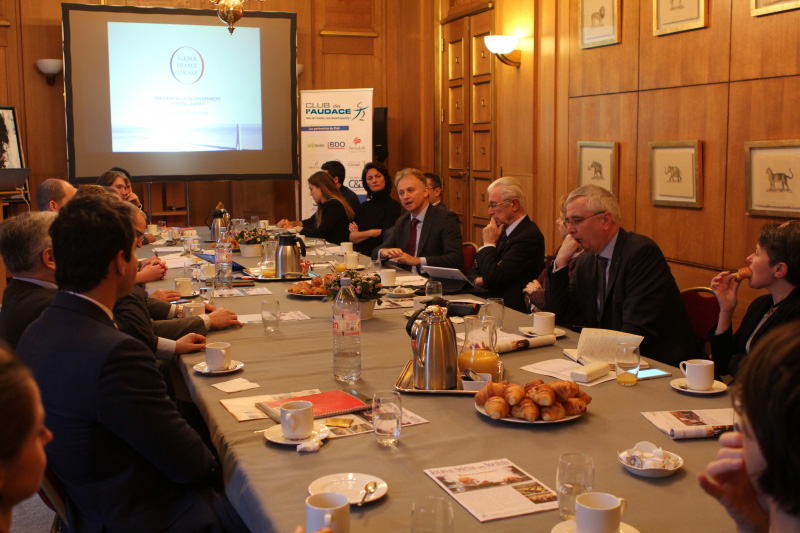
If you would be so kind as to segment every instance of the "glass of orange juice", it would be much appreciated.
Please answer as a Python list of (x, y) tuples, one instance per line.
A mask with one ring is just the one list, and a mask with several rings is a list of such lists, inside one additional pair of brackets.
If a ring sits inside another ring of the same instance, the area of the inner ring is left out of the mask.
[(334, 263), (335, 271), (338, 273), (344, 272), (346, 269), (346, 254), (342, 253), (335, 254)]
[(491, 373), (493, 381), (499, 381), (500, 376), (498, 355), (496, 351), (496, 330), (494, 317), (488, 316), (465, 316), (464, 320), (465, 328), (465, 337), (464, 344), (458, 358), (458, 371), (459, 379), (464, 369), (469, 368), (478, 373)]
[(635, 385), (638, 379), (638, 374), (640, 366), (640, 357), (638, 344), (622, 342), (618, 344), (615, 359), (615, 371), (618, 384), (625, 386), (631, 386)]

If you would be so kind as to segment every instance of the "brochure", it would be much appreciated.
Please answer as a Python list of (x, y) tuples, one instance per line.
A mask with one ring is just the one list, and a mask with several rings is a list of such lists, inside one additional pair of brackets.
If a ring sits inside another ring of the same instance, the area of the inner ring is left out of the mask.
[[(331, 417), (339, 420), (344, 419), (349, 419), (353, 421), (352, 425), (348, 428), (342, 427), (329, 427), (330, 433), (329, 439), (339, 438), (373, 432), (372, 417), (372, 410), (353, 413)], [(403, 414), (401, 423), (401, 427), (405, 427), (429, 423), (426, 419), (403, 408)], [(324, 424), (331, 418), (326, 418), (318, 421)]]
[[(583, 328), (580, 335), (577, 349), (567, 349), (563, 350), (564, 355), (575, 361), (585, 365), (594, 362), (602, 362), (610, 365), (614, 369), (616, 346), (623, 341), (639, 345), (643, 340), (642, 336), (619, 331), (594, 328)], [(649, 368), (649, 364), (642, 358), (640, 368)]]
[(733, 408), (725, 408), (723, 409), (693, 410), (659, 411), (655, 412), (642, 412), (642, 415), (668, 436), (672, 439), (683, 439), (715, 437), (724, 432), (733, 431)]

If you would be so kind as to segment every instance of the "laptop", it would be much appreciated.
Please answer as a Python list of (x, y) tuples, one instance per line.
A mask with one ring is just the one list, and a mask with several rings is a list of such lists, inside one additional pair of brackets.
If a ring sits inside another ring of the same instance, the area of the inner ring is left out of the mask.
[(0, 190), (7, 191), (21, 189), (25, 188), (25, 183), (31, 171), (31, 168), (11, 168), (9, 169), (0, 169)]
[[(215, 265), (215, 256), (212, 254), (194, 253), (195, 256), (208, 262)], [(240, 272), (245, 270), (245, 267), (239, 264), (232, 260), (232, 272)]]
[(468, 285), (470, 289), (475, 287), (472, 283), (459, 269), (440, 267), (424, 266), (423, 270), (430, 275), (430, 279), (438, 281), (442, 283), (442, 288), (444, 293), (454, 293), (463, 292), (464, 287)]

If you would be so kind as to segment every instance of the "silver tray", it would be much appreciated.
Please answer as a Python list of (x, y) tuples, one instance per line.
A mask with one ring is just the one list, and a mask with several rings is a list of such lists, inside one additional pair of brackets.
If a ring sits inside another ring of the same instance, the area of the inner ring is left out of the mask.
[(470, 391), (457, 389), (437, 390), (425, 390), (413, 388), (413, 370), (412, 366), (413, 360), (408, 360), (395, 385), (395, 389), (401, 392), (419, 394), (444, 394), (465, 395), (474, 396), (477, 391)]

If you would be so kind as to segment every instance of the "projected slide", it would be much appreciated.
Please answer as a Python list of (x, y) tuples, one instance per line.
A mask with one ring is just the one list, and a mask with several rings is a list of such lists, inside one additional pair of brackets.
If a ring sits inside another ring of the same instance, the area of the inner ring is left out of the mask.
[(238, 27), (233, 35), (212, 26), (108, 22), (109, 72), (112, 144), (113, 152), (170, 152), (262, 150), (260, 46), (259, 28)]

